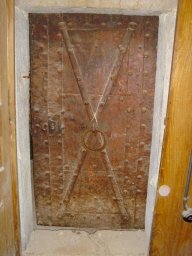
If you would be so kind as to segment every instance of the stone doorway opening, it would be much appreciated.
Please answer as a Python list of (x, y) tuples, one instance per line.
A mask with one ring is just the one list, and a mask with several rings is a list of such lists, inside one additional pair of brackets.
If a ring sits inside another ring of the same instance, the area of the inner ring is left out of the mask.
[(21, 226), (22, 246), (25, 248), (30, 235), (33, 229), (39, 229), (34, 220), (31, 179), (30, 145), (29, 132), (29, 81), (27, 77), (29, 74), (29, 30), (28, 13), (35, 12), (45, 13), (60, 12), (64, 13), (68, 12), (107, 13), (112, 13), (128, 15), (144, 15), (159, 16), (159, 32), (158, 37), (157, 64), (155, 88), (153, 121), (152, 142), (149, 172), (147, 201), (145, 219), (145, 230), (149, 241), (156, 190), (156, 184), (158, 176), (159, 165), (164, 127), (164, 120), (166, 112), (166, 107), (168, 94), (169, 82), (174, 34), (176, 4), (171, 1), (167, 6), (163, 7), (158, 2), (155, 7), (151, 6), (140, 7), (135, 11), (130, 7), (116, 8), (114, 2), (114, 8), (107, 7), (100, 5), (100, 8), (90, 8), (89, 6), (82, 11), (82, 7), (79, 2), (79, 8), (71, 6), (67, 6), (59, 7), (49, 8), (36, 3), (32, 4), (24, 1), (18, 1), (16, 9), (16, 86), (17, 108), (17, 132), (18, 154), (18, 159), (20, 192)]

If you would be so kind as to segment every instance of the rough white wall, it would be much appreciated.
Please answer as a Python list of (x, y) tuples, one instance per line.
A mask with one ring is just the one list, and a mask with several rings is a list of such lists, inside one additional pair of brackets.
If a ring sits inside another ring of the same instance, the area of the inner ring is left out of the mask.
[(148, 184), (148, 191), (146, 209), (145, 228), (148, 238), (150, 238), (152, 220), (153, 218), (153, 213), (155, 204), (155, 200), (156, 194), (159, 169), (161, 155), (163, 138), (165, 125), (164, 121), (166, 116), (168, 95), (169, 91), (169, 82), (170, 78), (172, 57), (173, 49), (175, 26), (176, 16), (176, 11), (159, 15), (159, 24), (157, 56), (157, 63), (156, 78), (155, 89), (154, 108), (153, 119), (152, 142), (150, 164)]
[(75, 12), (87, 12), (108, 13), (112, 13), (133, 14), (133, 15), (140, 14), (146, 14), (157, 15), (162, 13), (169, 12), (176, 8), (177, 0), (45, 0), (16, 0), (16, 5), (25, 10), (29, 12), (68, 12), (66, 11)]
[(20, 215), (21, 231), (21, 235), (22, 249), (25, 249), (31, 233), (33, 229), (32, 197), (31, 182), (30, 152), (29, 135), (29, 79), (23, 78), (23, 76), (29, 75), (29, 47), (28, 24), (28, 17), (26, 13), (17, 8), (15, 10), (15, 20), (16, 18), (15, 27), (15, 61), (16, 71), (15, 69), (16, 77), (16, 123), (17, 141), (18, 163), (18, 170), (19, 192)]

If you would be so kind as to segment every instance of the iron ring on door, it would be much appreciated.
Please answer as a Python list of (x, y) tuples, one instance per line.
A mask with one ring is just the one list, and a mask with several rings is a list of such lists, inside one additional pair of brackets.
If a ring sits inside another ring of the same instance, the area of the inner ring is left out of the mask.
[[(82, 143), (85, 148), (91, 151), (100, 151), (105, 148), (106, 142), (105, 136), (103, 132), (97, 129), (93, 130), (89, 129), (90, 130), (86, 130), (83, 134), (82, 137)], [(91, 134), (91, 133), (95, 134), (99, 134), (102, 140), (102, 141), (101, 145), (95, 148), (92, 148), (87, 144), (86, 139), (89, 134)]]

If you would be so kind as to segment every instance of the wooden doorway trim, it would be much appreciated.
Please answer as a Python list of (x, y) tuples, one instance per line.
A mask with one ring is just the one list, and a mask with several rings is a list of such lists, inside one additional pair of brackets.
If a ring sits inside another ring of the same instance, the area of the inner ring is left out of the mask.
[[(0, 9), (1, 23), (1, 27), (0, 54), (1, 68), (0, 81), (1, 89), (5, 92), (2, 96), (2, 104), (1, 108), (2, 112), (1, 120), (2, 132), (3, 133), (2, 137), (4, 137), (1, 141), (1, 148), (4, 153), (5, 157), (5, 163), (3, 158), (2, 165), (3, 163), (5, 167), (5, 176), (9, 176), (5, 184), (3, 176), (1, 176), (2, 188), (4, 185), (4, 192), (7, 190), (11, 203), (8, 210), (11, 214), (5, 218), (12, 217), (8, 221), (12, 227), (9, 231), (2, 233), (1, 236), (4, 236), (5, 233), (8, 235), (5, 240), (7, 243), (8, 250), (14, 251), (14, 255), (20, 255), (20, 236), (19, 213), (18, 192), (17, 169), (16, 144), (16, 124), (15, 101), (15, 80), (14, 49), (14, 0), (1, 0)], [(0, 254), (4, 255), (5, 252), (0, 249)], [(11, 182), (7, 182), (8, 179)]]
[(16, 255), (20, 255), (20, 228), (19, 205), (18, 182), (17, 158), (16, 133), (16, 111), (15, 104), (16, 106), (15, 99), (15, 58), (14, 60), (15, 52), (15, 36), (14, 38), (15, 30), (15, 14), (14, 10), (15, 6), (15, 0), (7, 0), (8, 14), (7, 12), (8, 20), (8, 32), (7, 34), (8, 38), (7, 42), (8, 42), (8, 74), (9, 108), (9, 117), (10, 123), (9, 121), (10, 129), (10, 165), (12, 177), (12, 188), (13, 204), (14, 226), (14, 233), (15, 241)]
[[(150, 254), (155, 256), (160, 255), (168, 256), (179, 255), (183, 255), (187, 256), (192, 254), (192, 233), (191, 224), (186, 223), (182, 219), (183, 201), (183, 197), (189, 161), (190, 151), (192, 148), (192, 74), (192, 48), (191, 44), (192, 40), (192, 2), (189, 0), (184, 1), (179, 1), (177, 20), (176, 32), (172, 70), (168, 108), (166, 129), (165, 133), (158, 186), (157, 192), (156, 205), (152, 230), (152, 236), (150, 248)], [(162, 185), (166, 185), (170, 187), (170, 193), (166, 196), (161, 196), (159, 193), (159, 189)], [(192, 188), (189, 193), (190, 197), (189, 205), (192, 205)]]

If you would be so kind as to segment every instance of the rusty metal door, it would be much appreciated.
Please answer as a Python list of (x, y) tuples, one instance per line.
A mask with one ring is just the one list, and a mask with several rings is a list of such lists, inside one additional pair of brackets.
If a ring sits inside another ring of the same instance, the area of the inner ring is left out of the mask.
[(128, 229), (144, 227), (146, 196), (150, 153), (156, 62), (156, 55), (158, 24), (158, 17), (108, 15), (74, 14), (30, 14), (31, 79), (31, 107), (32, 135), (34, 170), (34, 185), (37, 221), (38, 225), (50, 225), (70, 227), (78, 227)]

